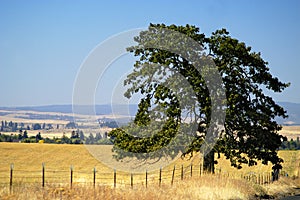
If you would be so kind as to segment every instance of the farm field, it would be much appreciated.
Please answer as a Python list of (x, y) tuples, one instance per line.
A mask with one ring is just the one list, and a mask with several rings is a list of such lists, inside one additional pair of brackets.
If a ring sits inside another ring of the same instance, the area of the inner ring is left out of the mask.
[[(264, 192), (258, 191), (257, 193), (255, 186), (244, 180), (236, 180), (228, 178), (219, 177), (208, 175), (206, 175), (200, 178), (188, 179), (181, 181), (174, 182), (174, 185), (161, 185), (163, 186), (152, 185), (147, 187), (143, 186), (137, 186), (133, 188), (114, 188), (106, 186), (97, 186), (94, 188), (88, 185), (81, 186), (77, 185), (72, 188), (62, 185), (58, 187), (51, 185), (48, 186), (44, 189), (35, 184), (18, 188), (18, 190), (14, 190), (12, 194), (7, 193), (0, 189), (0, 198), (4, 200), (9, 199), (100, 199), (123, 199), (121, 200), (130, 199), (141, 199), (145, 200), (162, 199), (188, 200), (189, 199), (209, 200), (228, 199), (250, 199), (256, 196), (265, 196)], [(262, 187), (258, 190), (264, 190)]]
[[(44, 162), (47, 169), (56, 169), (57, 171), (64, 170), (69, 170), (70, 166), (73, 165), (75, 170), (80, 171), (92, 171), (95, 166), (98, 172), (111, 173), (113, 169), (100, 162), (92, 156), (84, 145), (53, 144), (23, 143), (0, 143), (1, 158), (0, 163), (0, 172), (8, 171), (10, 164), (14, 163), (14, 169), (17, 170), (32, 171), (41, 170), (42, 164)], [(271, 172), (271, 165), (263, 165), (258, 162), (258, 165), (250, 167), (246, 166), (239, 170), (230, 166), (230, 162), (221, 155), (221, 159), (217, 159), (218, 163), (215, 168), (217, 172), (233, 174), (240, 173), (248, 173), (253, 172), (257, 173), (264, 172)], [(300, 162), (300, 151), (295, 151), (281, 150), (278, 155), (284, 159), (283, 170), (291, 176), (298, 176), (298, 170)], [(165, 167), (165, 169), (173, 169), (173, 165), (180, 167), (181, 165), (188, 166), (192, 163), (197, 168), (201, 160), (199, 154), (197, 154), (191, 159), (179, 159), (173, 162), (170, 162), (170, 165)], [(111, 158), (112, 154), (111, 150), (112, 146), (108, 145), (96, 145)]]
[[(39, 132), (45, 138), (61, 137), (65, 134), (67, 137), (71, 137), (71, 132), (76, 128), (66, 128), (67, 124), (74, 121), (76, 118), (75, 122), (79, 129), (83, 131), (87, 137), (91, 132), (94, 136), (97, 133), (104, 134), (105, 132), (109, 132), (112, 128), (104, 127), (99, 127), (98, 120), (104, 119), (109, 121), (112, 120), (118, 120), (128, 118), (128, 116), (117, 115), (113, 114), (99, 115), (82, 115), (70, 113), (50, 112), (44, 112), (25, 110), (0, 110), (0, 122), (10, 122), (19, 124), (15, 132), (9, 131), (3, 131), (1, 132), (8, 135), (12, 134), (12, 135), (20, 133), (17, 130), (26, 130), (29, 136), (36, 136)], [(46, 128), (35, 130), (32, 128), (34, 124), (40, 124), (42, 127), (43, 123), (46, 127)], [(51, 128), (47, 127), (51, 124)], [(30, 130), (26, 129), (30, 126)], [(19, 125), (22, 124), (22, 126)]]
[(300, 137), (300, 126), (283, 126), (283, 128), (279, 133), (289, 138), (290, 140), (291, 138), (296, 139), (298, 137)]
[[(62, 128), (56, 129), (57, 128), (46, 130), (32, 130), (28, 131), (28, 136), (33, 136), (40, 132), (43, 137), (50, 137), (48, 138), (57, 137), (61, 137), (64, 133), (68, 136), (71, 134), (72, 130), (63, 128), (68, 122), (72, 121), (76, 117), (79, 126), (90, 127), (85, 129), (79, 128), (86, 134), (99, 132), (103, 133), (108, 131), (112, 129), (106, 128), (101, 128), (94, 122), (98, 119), (116, 119), (125, 118), (129, 116), (115, 115), (111, 114), (91, 116), (89, 115), (80, 115), (71, 113), (49, 112), (45, 112), (25, 110), (0, 110), (0, 121), (5, 121), (9, 122), (10, 121), (19, 123), (23, 123), (26, 125), (31, 125), (37, 123), (42, 124), (44, 123), (53, 125), (54, 128), (56, 125), (60, 125)], [(292, 138), (295, 139), (300, 136), (300, 126), (283, 126), (283, 129), (279, 132), (290, 139)], [(15, 132), (3, 132), (9, 134), (18, 134)]]
[[(300, 186), (297, 179), (292, 181), (291, 177), (299, 177), (300, 151), (279, 151), (279, 156), (285, 160), (282, 171), (290, 177), (282, 177), (279, 182), (268, 185), (258, 185), (240, 178), (243, 177), (256, 178), (262, 176), (266, 177), (271, 174), (272, 166), (259, 164), (251, 167), (245, 166), (240, 170), (231, 167), (229, 162), (222, 155), (215, 167), (216, 176), (204, 174), (200, 178), (200, 155), (196, 154), (193, 158), (173, 161), (162, 168), (162, 186), (158, 187), (159, 169), (148, 172), (148, 189), (145, 191), (145, 173), (133, 173), (133, 191), (131, 188), (131, 171), (119, 171), (118, 166), (108, 166), (100, 162), (90, 154), (85, 145), (5, 143), (0, 143), (1, 158), (0, 163), (0, 199), (88, 199), (92, 196), (96, 199), (168, 199), (172, 196), (172, 199), (247, 199), (256, 195), (270, 194), (271, 195), (291, 190), (291, 188)], [(28, 135), (34, 137), (39, 131), (43, 137), (60, 137), (65, 133), (69, 138), (73, 129), (65, 129), (64, 127), (69, 121), (71, 114), (48, 112), (19, 111), (4, 114), (0, 117), (0, 121), (4, 120), (28, 124), (41, 123), (60, 125), (60, 129), (38, 130), (29, 130)], [(80, 126), (90, 128), (80, 129), (86, 134), (100, 132), (100, 133), (109, 132), (108, 128), (91, 127), (90, 120), (92, 116), (80, 116)], [(300, 137), (300, 126), (284, 126), (280, 133), (290, 139)], [(9, 188), (10, 166), (13, 162), (13, 194), (9, 195)], [(100, 146), (102, 154), (112, 157), (111, 146)], [(46, 186), (44, 190), (41, 186), (42, 162), (45, 167), (45, 178)], [(70, 189), (70, 166), (73, 166), (73, 189)], [(97, 187), (92, 188), (94, 167), (97, 172), (95, 180)], [(113, 189), (114, 179), (114, 167), (117, 169), (116, 189)], [(55, 119), (48, 119), (42, 116), (61, 116), (65, 120)], [(176, 169), (174, 176), (174, 186), (171, 186), (172, 171), (175, 165)], [(28, 119), (35, 115), (44, 119)], [(183, 169), (184, 181), (181, 181), (181, 168)], [(96, 118), (110, 118), (113, 116), (105, 115)], [(4, 132), (4, 134), (17, 134), (17, 132)], [(145, 165), (143, 170), (151, 168)]]
[[(39, 198), (43, 195), (50, 199), (60, 199), (61, 195), (66, 199), (76, 199), (75, 196), (81, 197), (77, 199), (89, 199), (83, 194), (92, 195), (96, 195), (100, 198), (131, 199), (135, 197), (139, 197), (143, 199), (150, 199), (157, 198), (166, 199), (166, 194), (170, 195), (175, 194), (177, 199), (184, 199), (204, 197), (203, 199), (234, 198), (246, 199), (258, 192), (268, 192), (285, 190), (289, 187), (295, 187), (298, 183), (282, 177), (282, 182), (264, 186), (253, 185), (253, 183), (239, 178), (242, 176), (246, 176), (250, 174), (262, 174), (271, 172), (271, 166), (266, 166), (261, 164), (251, 167), (244, 166), (240, 171), (230, 166), (229, 162), (223, 157), (219, 158), (216, 167), (216, 175), (212, 176), (208, 174), (200, 177), (199, 170), (199, 155), (195, 155), (191, 160), (185, 159), (186, 160), (179, 159), (164, 168), (163, 169), (162, 186), (158, 187), (158, 170), (149, 173), (149, 190), (145, 191), (145, 174), (134, 174), (134, 190), (130, 190), (130, 172), (117, 172), (117, 190), (113, 190), (113, 170), (100, 162), (91, 155), (84, 145), (42, 144), (6, 143), (0, 143), (1, 158), (0, 163), (0, 182), (1, 188), (0, 195), (9, 199)], [(298, 176), (300, 155), (300, 151), (280, 151), (279, 154), (285, 161), (283, 165), (283, 170), (291, 176)], [(10, 164), (14, 163), (14, 179), (15, 183), (14, 188), (15, 196), (8, 195), (8, 188)], [(46, 179), (46, 190), (41, 190), (41, 177), (42, 163), (45, 163)], [(69, 185), (70, 179), (70, 167), (72, 164), (74, 168), (74, 187), (77, 190), (71, 190)], [(92, 186), (93, 172), (94, 167), (96, 167), (97, 173), (97, 190), (93, 192)], [(172, 170), (175, 165), (178, 169), (175, 174), (175, 178), (174, 187), (181, 188), (175, 191), (171, 185)], [(103, 146), (103, 151), (109, 155), (112, 155), (111, 146)], [(183, 166), (184, 172), (184, 181), (180, 182), (180, 166)], [(190, 166), (193, 162), (193, 179), (190, 175)], [(23, 196), (37, 193), (35, 197)], [(128, 198), (122, 198), (126, 194), (128, 193)], [(28, 193), (20, 192), (22, 190)], [(203, 192), (207, 190), (211, 192)]]

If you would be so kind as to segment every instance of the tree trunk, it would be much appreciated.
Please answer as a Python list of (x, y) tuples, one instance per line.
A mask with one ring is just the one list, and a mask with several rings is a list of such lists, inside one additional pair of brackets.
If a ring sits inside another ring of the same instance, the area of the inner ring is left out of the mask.
[(213, 150), (211, 151), (207, 154), (204, 156), (203, 167), (203, 168), (205, 172), (214, 173), (214, 152)]
[(272, 176), (272, 181), (277, 181), (279, 178), (279, 171), (280, 173), (279, 169), (273, 169)]

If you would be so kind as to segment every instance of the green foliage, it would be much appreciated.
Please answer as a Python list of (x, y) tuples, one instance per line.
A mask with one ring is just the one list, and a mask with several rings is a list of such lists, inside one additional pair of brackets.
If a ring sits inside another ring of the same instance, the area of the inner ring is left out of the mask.
[(36, 135), (35, 139), (36, 137), (36, 142), (38, 142), (38, 141), (43, 139), (40, 132)]
[(1, 121), (1, 124), (0, 131), (10, 132), (14, 132), (18, 130), (18, 123), (15, 122), (15, 123), (11, 121), (8, 123), (6, 122), (8, 121), (3, 122), (5, 121)]
[(75, 129), (77, 126), (78, 125), (74, 122), (70, 122), (66, 124), (66, 128)]
[(118, 126), (117, 122), (115, 121), (104, 121), (106, 122), (101, 122), (100, 125), (101, 129), (103, 127), (113, 128), (117, 128)]
[(290, 139), (289, 141), (287, 140), (283, 142), (280, 148), (280, 150), (300, 150), (300, 141), (298, 136), (297, 139), (298, 140)]
[(18, 135), (14, 134), (16, 135), (8, 135), (0, 133), (0, 142), (12, 142), (19, 141), (19, 139)]
[(40, 124), (39, 123), (35, 123), (33, 126), (33, 130), (40, 130), (42, 128)]
[[(227, 113), (223, 128), (219, 130), (218, 142), (213, 151), (219, 153), (224, 153), (234, 167), (241, 168), (241, 164), (255, 165), (257, 160), (261, 160), (265, 164), (271, 162), (276, 169), (281, 168), (282, 159), (278, 157), (277, 150), (285, 138), (277, 133), (282, 127), (275, 122), (275, 117), (287, 117), (285, 110), (274, 102), (272, 98), (264, 94), (264, 91), (281, 92), (290, 84), (280, 82), (278, 78), (271, 75), (268, 67), (268, 63), (261, 58), (260, 53), (253, 52), (250, 47), (236, 39), (231, 37), (226, 29), (217, 30), (208, 37), (203, 34), (199, 33), (199, 28), (190, 25), (182, 26), (158, 24), (150, 24), (148, 30), (140, 32), (139, 36), (133, 39), (139, 44), (127, 49), (138, 58), (134, 66), (134, 70), (127, 77), (124, 84), (130, 87), (124, 95), (129, 98), (135, 93), (139, 93), (143, 95), (132, 127), (115, 129), (109, 133), (114, 143), (114, 149), (118, 154), (117, 159), (130, 155), (122, 152), (145, 153), (153, 152), (166, 146), (179, 134), (190, 134), (180, 130), (185, 118), (184, 114), (193, 116), (198, 124), (197, 129), (190, 133), (195, 136), (192, 142), (182, 151), (182, 155), (192, 155), (194, 151), (199, 152), (212, 121), (212, 103), (217, 99), (209, 94), (211, 89), (218, 94), (218, 87), (207, 88), (207, 80), (213, 80), (214, 73), (208, 68), (203, 67), (201, 73), (187, 58), (195, 55), (202, 58), (202, 66), (208, 66), (209, 58), (213, 60), (222, 79), (222, 85), (226, 92), (226, 102), (220, 102), (222, 109)], [(135, 126), (148, 126), (163, 119), (165, 125), (161, 125), (159, 131), (149, 135), (142, 131), (135, 135)], [(166, 30), (172, 30), (188, 36), (198, 43), (202, 48), (183, 44), (176, 34), (169, 36), (165, 34)], [(175, 53), (179, 45), (185, 53), (181, 55)], [(186, 82), (192, 88), (193, 92), (189, 92)], [(153, 48), (161, 45), (165, 48)], [(163, 85), (160, 81), (164, 81), (168, 83)], [(170, 49), (175, 49), (173, 53)]]
[(22, 138), (26, 138), (24, 139), (28, 138), (28, 134), (26, 130), (23, 132), (23, 134)]
[(64, 144), (86, 144), (107, 145), (111, 145), (112, 143), (110, 138), (107, 138), (107, 134), (106, 132), (103, 136), (99, 133), (96, 133), (95, 138), (93, 134), (91, 134), (87, 137), (85, 137), (83, 131), (78, 129), (75, 131), (74, 129), (71, 133), (71, 137), (66, 136), (65, 132), (62, 137), (58, 137), (48, 138), (49, 137), (44, 138), (40, 132), (34, 136), (28, 137), (28, 135), (27, 130), (23, 131), (21, 130), (20, 129), (19, 134), (13, 134), (9, 135), (0, 133), (0, 142), (13, 142), (32, 143), (37, 143), (41, 140), (45, 141), (43, 143)]
[(74, 129), (71, 134), (71, 139), (74, 139), (79, 138), (79, 130), (78, 128), (75, 132)]
[(112, 141), (110, 139), (106, 138), (101, 138), (103, 139), (97, 140), (96, 144), (99, 145), (112, 145)]

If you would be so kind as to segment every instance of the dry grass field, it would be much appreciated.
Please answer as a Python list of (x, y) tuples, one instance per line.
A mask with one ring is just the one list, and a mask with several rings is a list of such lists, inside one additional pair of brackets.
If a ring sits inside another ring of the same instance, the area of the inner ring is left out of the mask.
[[(43, 163), (45, 163), (46, 168), (49, 170), (55, 170), (60, 171), (69, 170), (70, 166), (73, 165), (75, 171), (86, 171), (91, 172), (95, 166), (98, 172), (105, 173), (110, 173), (114, 170), (100, 162), (92, 156), (84, 145), (51, 144), (25, 143), (0, 143), (1, 158), (0, 163), (0, 172), (8, 171), (11, 163), (14, 163), (14, 168), (17, 172), (18, 170), (31, 171), (40, 171)], [(240, 171), (235, 168), (230, 166), (230, 162), (221, 156), (216, 167), (216, 172), (235, 174), (260, 173), (265, 172), (263, 173), (271, 172), (271, 165), (265, 165), (259, 164), (255, 166), (249, 167), (245, 165)], [(287, 172), (291, 176), (298, 176), (298, 169), (300, 158), (300, 151), (279, 151), (279, 156), (283, 158), (285, 162), (283, 164), (283, 171)], [(179, 169), (182, 165), (186, 168), (193, 162), (194, 167), (199, 169), (200, 157), (197, 153), (191, 160), (187, 159), (179, 159), (163, 169), (168, 170), (172, 170), (174, 165)], [(110, 157), (112, 156), (111, 146), (105, 145), (100, 147), (102, 151)]]
[(283, 128), (280, 132), (280, 134), (281, 134), (289, 138), (290, 140), (291, 138), (296, 139), (298, 137), (300, 137), (300, 126), (283, 126)]
[[(255, 174), (264, 173), (270, 173), (272, 170), (272, 165), (270, 164), (268, 165), (264, 165), (259, 162), (258, 161), (258, 165), (253, 166), (249, 167), (245, 165), (244, 165), (242, 169), (238, 170), (233, 167), (230, 166), (230, 162), (223, 157), (222, 156), (220, 157), (222, 158), (218, 159), (218, 163), (216, 166), (217, 170), (220, 169), (224, 173), (228, 172), (230, 174), (246, 174), (257, 173)], [(300, 168), (299, 169), (300, 159), (300, 151), (283, 150), (278, 152), (279, 156), (284, 159), (283, 168), (282, 170), (290, 176), (299, 176), (299, 172)]]
[[(192, 159), (181, 159), (171, 162), (162, 169), (162, 176), (161, 187), (159, 187), (159, 170), (148, 171), (148, 187), (145, 186), (145, 173), (133, 173), (133, 188), (131, 188), (131, 174), (127, 171), (119, 171), (117, 166), (116, 188), (114, 188), (114, 170), (92, 156), (84, 145), (46, 144), (4, 143), (0, 143), (1, 158), (0, 163), (0, 199), (123, 199), (239, 199), (251, 199), (256, 195), (257, 197), (266, 195), (277, 196), (281, 193), (293, 193), (292, 187), (300, 187), (299, 179), (293, 180), (292, 177), (299, 177), (300, 151), (279, 151), (279, 156), (284, 159), (283, 170), (290, 177), (282, 177), (279, 182), (266, 185), (259, 185), (243, 178), (248, 177), (256, 178), (260, 175), (264, 176), (271, 173), (271, 165), (265, 165), (259, 164), (251, 167), (245, 166), (240, 170), (231, 167), (229, 161), (222, 156), (218, 161), (215, 175), (205, 174), (200, 175), (200, 155), (196, 154)], [(59, 115), (63, 113), (54, 113), (21, 111), (16, 113), (12, 112), (0, 117), (0, 121), (3, 120), (21, 123), (48, 123), (65, 125), (69, 121), (61, 120), (50, 120), (28, 119), (28, 114), (49, 115)], [(51, 129), (45, 130), (28, 131), (29, 136), (41, 133), (43, 137), (61, 137), (64, 132), (69, 137), (73, 129)], [(300, 136), (300, 126), (284, 126), (280, 134), (295, 139)], [(10, 165), (14, 163), (13, 174), (13, 185), (11, 194), (9, 190)], [(102, 154), (112, 157), (111, 146), (102, 146), (101, 150)], [(42, 164), (45, 163), (45, 187), (41, 188)], [(91, 128), (83, 130), (85, 134), (109, 131)], [(81, 121), (85, 126), (89, 125), (90, 116), (81, 116)], [(74, 166), (72, 190), (70, 186), (70, 165)], [(96, 178), (96, 188), (93, 187), (93, 168), (97, 169)], [(171, 183), (172, 175), (174, 165), (176, 168), (173, 187)], [(183, 165), (183, 182), (181, 178), (181, 169)], [(150, 169), (146, 164), (143, 169)], [(108, 118), (112, 116), (100, 116)]]
[[(19, 190), (15, 190), (12, 194), (3, 193), (2, 199), (70, 199), (133, 199), (141, 199), (145, 200), (162, 199), (173, 199), (177, 200), (192, 199), (215, 200), (222, 199), (251, 199), (255, 194), (260, 195), (255, 186), (244, 180), (238, 180), (227, 178), (219, 178), (215, 176), (206, 175), (201, 178), (188, 179), (183, 181), (176, 181), (173, 186), (169, 185), (163, 185), (160, 187), (156, 185), (152, 185), (145, 188), (145, 186), (137, 186), (133, 188), (116, 188), (116, 189), (106, 186), (98, 186), (94, 188), (91, 186), (86, 185), (82, 186), (74, 186), (72, 189), (67, 186), (54, 187), (50, 185), (43, 189), (37, 185), (23, 186)], [(265, 189), (261, 188), (259, 190), (263, 191)], [(1, 196), (1, 189), (0, 194)]]
[(54, 119), (56, 120), (50, 119), (38, 119), (30, 118), (30, 115), (39, 115), (44, 116), (48, 115), (57, 116), (66, 116), (71, 117), (74, 115), (72, 114), (68, 114), (52, 112), (46, 112), (28, 111), (24, 111), (20, 110), (16, 111), (12, 110), (13, 111), (5, 110), (0, 110), (0, 113), (2, 113), (2, 115), (0, 115), (0, 121), (11, 121), (19, 123), (43, 123), (49, 124), (47, 123), (54, 124), (65, 124), (69, 122), (65, 120)]
[[(40, 144), (36, 143), (32, 144), (20, 143), (0, 143), (1, 158), (0, 163), (0, 170), (2, 173), (8, 170), (11, 163), (15, 164), (14, 165), (14, 169), (16, 177), (21, 176), (22, 171), (31, 171), (40, 173), (42, 168), (42, 163), (45, 163), (46, 170), (51, 171), (55, 171), (59, 172), (68, 171), (71, 165), (74, 165), (74, 170), (92, 172), (93, 167), (96, 167), (98, 171), (104, 172), (111, 172), (111, 169), (110, 169), (91, 156), (87, 150), (83, 145), (70, 145)], [(68, 177), (69, 173), (66, 173), (66, 177)], [(20, 171), (20, 174), (17, 172)]]
[[(231, 167), (228, 161), (221, 157), (216, 166), (216, 175), (205, 174), (200, 177), (199, 169), (199, 154), (190, 160), (178, 160), (163, 169), (162, 174), (162, 183), (160, 188), (158, 182), (158, 171), (149, 172), (148, 179), (148, 188), (145, 187), (145, 174), (134, 174), (133, 189), (130, 185), (130, 172), (117, 172), (117, 188), (113, 189), (113, 169), (106, 166), (90, 155), (84, 145), (29, 144), (17, 143), (0, 143), (1, 158), (0, 163), (0, 199), (94, 199), (185, 199), (249, 199), (255, 195), (262, 196), (266, 194), (275, 195), (279, 193), (287, 192), (293, 187), (299, 186), (298, 179), (294, 180), (290, 178), (282, 178), (279, 182), (267, 185), (258, 185), (240, 178), (252, 174), (270, 173), (271, 167), (259, 164), (253, 167), (244, 167), (241, 171)], [(279, 155), (284, 158), (285, 162), (282, 168), (291, 176), (298, 176), (298, 169), (300, 157), (300, 151), (280, 151)], [(14, 163), (14, 181), (12, 193), (9, 193), (9, 172), (11, 163)], [(41, 186), (41, 177), (42, 163), (45, 163), (46, 185), (43, 189)], [(74, 165), (74, 176), (72, 190), (70, 187), (70, 166)], [(174, 164), (177, 168), (173, 187), (171, 183), (172, 171)], [(96, 181), (97, 183), (95, 188), (93, 188), (93, 168), (96, 167), (97, 173)], [(180, 173), (180, 168), (182, 164), (184, 167), (184, 180), (181, 182)], [(108, 146), (104, 146), (102, 150), (109, 155), (113, 154)], [(190, 176), (190, 164), (193, 163), (193, 177)]]

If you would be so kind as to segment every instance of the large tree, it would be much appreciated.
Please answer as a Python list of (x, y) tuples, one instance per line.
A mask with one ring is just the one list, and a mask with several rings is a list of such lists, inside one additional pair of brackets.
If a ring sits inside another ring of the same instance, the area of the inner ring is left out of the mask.
[[(127, 49), (139, 58), (135, 63), (133, 72), (126, 77), (125, 85), (130, 87), (124, 95), (129, 98), (136, 93), (140, 93), (143, 97), (140, 101), (137, 113), (133, 123), (128, 127), (115, 129), (109, 133), (114, 143), (114, 149), (118, 154), (119, 160), (125, 156), (121, 152), (133, 152), (137, 158), (143, 153), (152, 153), (156, 157), (155, 151), (171, 144), (182, 144), (178, 139), (189, 145), (177, 149), (178, 151), (167, 149), (163, 150), (169, 155), (180, 153), (184, 156), (200, 151), (202, 146), (209, 141), (213, 144), (204, 158), (204, 170), (214, 171), (215, 153), (223, 153), (234, 167), (241, 168), (242, 164), (255, 165), (260, 159), (263, 164), (273, 163), (273, 169), (280, 169), (283, 161), (277, 154), (277, 150), (285, 138), (277, 132), (282, 128), (274, 119), (278, 117), (287, 118), (286, 111), (269, 96), (264, 91), (281, 92), (290, 85), (280, 81), (270, 73), (267, 62), (263, 60), (260, 54), (252, 51), (250, 47), (236, 39), (231, 37), (225, 29), (217, 30), (208, 37), (199, 32), (199, 28), (191, 25), (182, 26), (158, 24), (150, 24), (148, 30), (140, 32), (139, 36), (134, 38), (137, 45)], [(212, 115), (216, 108), (227, 115), (224, 120), (214, 119)], [(213, 105), (217, 98), (211, 94), (221, 93), (224, 89), (224, 99), (219, 99), (219, 107)], [(189, 125), (186, 116), (193, 118), (197, 125)], [(211, 84), (216, 76), (220, 76), (222, 83)], [(203, 66), (211, 65), (211, 60), (217, 71), (217, 75), (215, 71)], [(216, 133), (209, 134), (210, 129), (213, 125)], [(214, 143), (209, 140), (211, 136), (217, 139)], [(189, 39), (182, 38), (175, 33), (181, 34)], [(198, 64), (202, 66), (200, 70), (194, 65)], [(149, 123), (152, 128), (144, 129)], [(167, 30), (171, 30), (171, 34), (167, 34)], [(201, 59), (192, 61), (196, 57)], [(167, 82), (162, 85), (161, 80)], [(183, 48), (178, 51), (178, 46)], [(189, 45), (183, 44), (183, 40)]]

